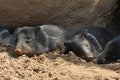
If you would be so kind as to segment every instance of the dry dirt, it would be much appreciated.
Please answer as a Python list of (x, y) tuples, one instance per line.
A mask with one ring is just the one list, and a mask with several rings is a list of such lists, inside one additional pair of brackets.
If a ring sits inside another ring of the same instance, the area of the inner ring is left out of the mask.
[(113, 63), (104, 65), (96, 65), (92, 63), (88, 63), (81, 59), (82, 58), (77, 57), (72, 53), (66, 55), (62, 54), (61, 55), (59, 51), (53, 51), (55, 52), (43, 53), (42, 55), (36, 56), (30, 58), (24, 55), (17, 58), (14, 58), (10, 56), (6, 53), (5, 52), (1, 53), (0, 58), (0, 80), (120, 80), (120, 62)]

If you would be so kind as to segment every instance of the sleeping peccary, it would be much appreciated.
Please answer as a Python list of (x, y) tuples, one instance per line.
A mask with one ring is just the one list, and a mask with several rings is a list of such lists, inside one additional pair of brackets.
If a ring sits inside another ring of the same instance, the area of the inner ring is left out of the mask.
[(15, 39), (14, 34), (10, 33), (6, 28), (6, 27), (1, 25), (0, 28), (0, 52), (6, 51), (7, 52), (11, 52), (15, 47)]
[(95, 27), (88, 27), (90, 28), (85, 28), (81, 29), (75, 33), (75, 37), (74, 35), (73, 39), (66, 41), (65, 44), (66, 47), (65, 54), (69, 52), (69, 51), (73, 51), (76, 55), (84, 59), (89, 62), (89, 61), (93, 61), (96, 56), (102, 51), (103, 51), (104, 48), (107, 42), (112, 39), (112, 36), (109, 29), (105, 28)]
[(96, 57), (94, 61), (96, 61), (94, 62), (98, 64), (109, 63), (115, 61), (119, 59), (120, 59), (120, 35), (118, 35), (118, 36), (113, 38), (113, 39), (109, 41), (105, 47), (105, 49)]
[(19, 55), (24, 54), (29, 55), (27, 56), (31, 56), (43, 53), (44, 52), (50, 51), (56, 49), (64, 50), (64, 43), (67, 38), (65, 38), (69, 35), (65, 35), (69, 33), (67, 32), (66, 31), (66, 30), (61, 27), (61, 28), (55, 25), (40, 25), (42, 26), (32, 27), (27, 27), (17, 28), (15, 31), (15, 33), (17, 37), (17, 43), (16, 48), (14, 52)]

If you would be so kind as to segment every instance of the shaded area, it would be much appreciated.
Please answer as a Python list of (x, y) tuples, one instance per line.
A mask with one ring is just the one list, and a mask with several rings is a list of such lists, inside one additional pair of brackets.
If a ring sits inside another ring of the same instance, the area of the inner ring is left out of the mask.
[(113, 18), (111, 24), (109, 25), (113, 30), (114, 31), (118, 33), (120, 33), (120, 0), (118, 0), (117, 3), (117, 7), (113, 14)]

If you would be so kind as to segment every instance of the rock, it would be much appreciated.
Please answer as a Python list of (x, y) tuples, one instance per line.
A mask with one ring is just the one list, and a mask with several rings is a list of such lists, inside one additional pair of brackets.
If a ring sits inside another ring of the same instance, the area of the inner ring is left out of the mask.
[(110, 27), (111, 27), (113, 31), (116, 35), (120, 33), (120, 26), (119, 28), (120, 25), (120, 21), (119, 23), (120, 19), (120, 14), (119, 16), (120, 12), (120, 0), (118, 0), (117, 5), (117, 7), (113, 14), (113, 17), (111, 23), (107, 26)]
[(0, 3), (0, 22), (5, 25), (9, 26), (9, 28), (14, 28), (20, 26), (31, 25), (31, 26), (35, 25), (48, 24), (55, 24), (64, 26), (68, 27), (67, 26), (71, 27), (75, 29), (80, 26), (87, 25), (102, 25), (104, 26), (111, 21), (112, 15), (111, 13), (115, 10), (116, 6), (115, 7), (117, 0), (11, 0), (13, 1), (7, 0), (1, 0)]

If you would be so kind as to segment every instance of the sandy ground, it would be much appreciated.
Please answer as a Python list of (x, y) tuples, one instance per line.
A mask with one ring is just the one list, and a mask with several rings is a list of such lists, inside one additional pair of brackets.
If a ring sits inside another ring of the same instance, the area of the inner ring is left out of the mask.
[(113, 63), (109, 64), (101, 65), (96, 65), (92, 63), (87, 63), (83, 60), (78, 57), (77, 57), (72, 53), (66, 55), (62, 54), (59, 53), (59, 51), (55, 51), (53, 52), (45, 53), (41, 55), (32, 57), (30, 58), (24, 55), (17, 58), (14, 58), (10, 56), (6, 53), (0, 53), (0, 80), (120, 80), (120, 62)]

